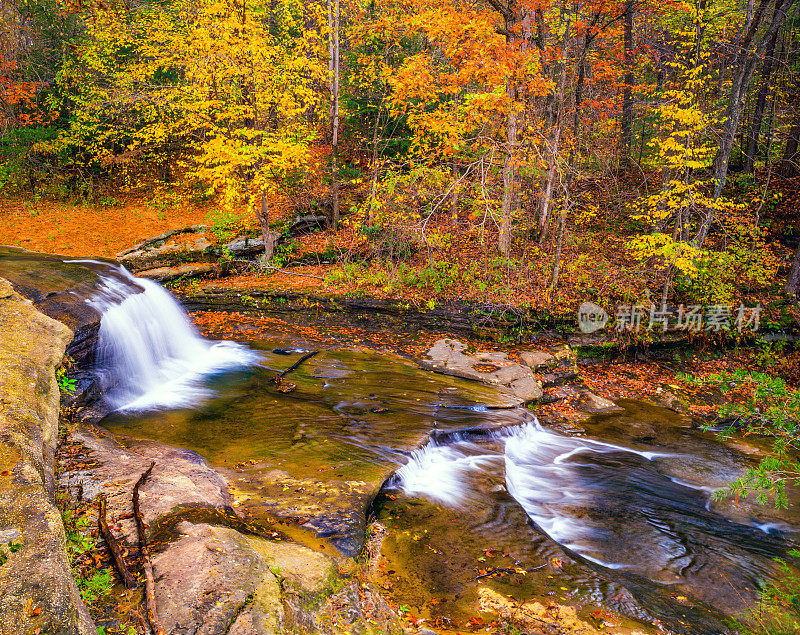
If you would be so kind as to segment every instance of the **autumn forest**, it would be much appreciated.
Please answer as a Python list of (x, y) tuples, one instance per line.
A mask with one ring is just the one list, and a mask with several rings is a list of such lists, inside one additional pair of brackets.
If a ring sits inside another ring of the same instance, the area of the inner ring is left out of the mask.
[[(794, 0), (659, 2), (436, 1), (304, 2), (69, 2), (19, 0), (3, 3), (0, 111), (0, 191), (10, 197), (119, 203), (167, 192), (172, 206), (202, 206), (220, 235), (263, 231), (269, 254), (324, 253), (337, 263), (326, 275), (335, 282), (390, 295), (418, 288), (459, 298), (487, 292), (496, 298), (572, 310), (580, 300), (734, 302), (750, 294), (773, 296), (784, 283), (796, 294), (799, 268), (790, 269), (795, 242), (800, 126), (800, 25)], [(308, 213), (326, 215), (330, 229), (312, 245), (276, 243), (288, 219)]]
[(0, 614), (0, 634), (381, 633), (779, 634), (800, 632), (800, 25), (799, 0), (0, 0)]

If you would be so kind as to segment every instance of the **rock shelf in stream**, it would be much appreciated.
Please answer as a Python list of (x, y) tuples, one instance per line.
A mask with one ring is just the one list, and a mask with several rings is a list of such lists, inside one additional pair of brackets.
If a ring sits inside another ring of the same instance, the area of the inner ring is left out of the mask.
[(0, 246), (0, 276), (10, 281), (18, 293), (31, 301), (42, 313), (65, 324), (74, 333), (65, 353), (78, 363), (90, 364), (93, 358), (100, 326), (101, 311), (85, 301), (94, 297), (104, 285), (103, 277), (113, 277), (127, 294), (135, 294), (144, 290), (132, 278), (120, 275), (117, 264), (83, 260), (62, 256), (32, 252), (20, 248)]

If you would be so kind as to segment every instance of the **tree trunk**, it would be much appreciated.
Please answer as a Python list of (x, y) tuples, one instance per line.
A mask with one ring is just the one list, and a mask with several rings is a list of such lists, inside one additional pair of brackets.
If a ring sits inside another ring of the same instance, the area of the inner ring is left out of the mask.
[[(728, 168), (735, 138), (737, 132), (746, 94), (758, 59), (762, 56), (769, 41), (774, 37), (781, 26), (788, 10), (796, 0), (776, 0), (772, 20), (761, 38), (756, 38), (766, 10), (770, 0), (761, 0), (739, 44), (739, 51), (733, 71), (732, 84), (726, 111), (726, 118), (718, 151), (714, 160), (714, 176), (715, 180), (714, 195), (715, 200), (720, 197), (726, 183)], [(714, 218), (714, 210), (709, 210), (693, 242), (696, 248), (702, 247)]]
[(340, 79), (339, 42), (339, 31), (340, 9), (339, 0), (328, 0), (328, 11), (330, 34), (329, 51), (330, 57), (329, 61), (331, 104), (330, 110), (332, 131), (332, 188), (333, 226), (334, 230), (338, 229), (340, 215), (339, 208), (338, 149), (339, 107), (339, 83)]
[[(547, 179), (542, 197), (542, 201), (538, 224), (539, 244), (542, 245), (547, 238), (548, 230), (549, 213), (552, 200), (552, 195), (556, 174), (558, 167), (558, 155), (560, 139), (562, 132), (562, 112), (566, 79), (566, 62), (562, 62), (562, 72), (557, 100), (555, 116), (555, 127), (553, 145), (550, 152), (551, 160)], [(569, 19), (567, 22), (567, 32), (569, 29)]]
[(755, 109), (748, 139), (745, 162), (745, 172), (752, 174), (754, 170), (754, 165), (762, 123), (764, 110), (769, 90), (769, 84), (773, 66), (775, 47), (777, 40), (777, 30), (774, 37), (769, 42), (765, 54), (765, 59), (763, 64), (761, 82), (756, 102)]
[(511, 221), (514, 210), (517, 170), (515, 153), (517, 144), (517, 114), (515, 110), (515, 103), (516, 91), (513, 85), (513, 80), (509, 80), (507, 91), (511, 102), (508, 116), (507, 133), (506, 138), (508, 148), (504, 159), (503, 178), (503, 198), (501, 212), (501, 222), (498, 243), (499, 252), (505, 257), (509, 257), (511, 248)]
[(783, 177), (792, 177), (798, 174), (798, 169), (800, 162), (800, 152), (797, 151), (800, 146), (800, 109), (796, 109), (793, 118), (793, 122), (787, 140), (783, 156), (781, 161), (780, 172)]
[(260, 208), (256, 207), (256, 214), (260, 222), (265, 249), (264, 260), (264, 264), (268, 263), (272, 257), (274, 252), (275, 236), (269, 227), (268, 214), (268, 207), (266, 199), (266, 194), (262, 193), (261, 197)]
[(459, 185), (460, 177), (460, 173), (458, 163), (456, 159), (454, 159), (452, 165), (452, 174), (454, 181), (451, 196), (451, 223), (453, 227), (458, 227), (458, 211), (460, 183)]
[(796, 300), (798, 297), (798, 292), (800, 289), (800, 243), (799, 243), (794, 256), (793, 262), (784, 287), (786, 293)]
[(633, 103), (632, 96), (632, 87), (634, 79), (633, 70), (633, 24), (634, 0), (626, 0), (625, 7), (624, 32), (624, 60), (627, 71), (625, 77), (625, 84), (621, 117), (620, 158), (620, 166), (626, 166), (630, 163), (632, 140)]
[[(509, 102), (509, 108), (506, 133), (506, 149), (503, 170), (503, 194), (500, 229), (498, 239), (498, 250), (504, 256), (509, 258), (511, 250), (511, 222), (517, 198), (515, 192), (517, 177), (516, 153), (517, 147), (517, 119), (516, 104), (517, 96), (516, 79), (512, 76), (507, 79), (506, 86), (506, 91)], [(504, 15), (506, 35), (506, 43), (509, 48), (513, 48), (517, 42), (513, 31), (518, 21), (517, 9), (511, 0)]]
[[(761, 0), (740, 43), (740, 50), (733, 73), (731, 90), (726, 111), (726, 118), (718, 152), (714, 161), (714, 174), (715, 180), (714, 199), (719, 198), (725, 186), (729, 162), (741, 115), (744, 101), (757, 61), (762, 55), (767, 45), (776, 35), (783, 22), (787, 11), (796, 0), (776, 0), (772, 20), (762, 38), (755, 39), (770, 0)], [(698, 247), (702, 245), (713, 215), (709, 213), (709, 218), (704, 222), (698, 237)]]

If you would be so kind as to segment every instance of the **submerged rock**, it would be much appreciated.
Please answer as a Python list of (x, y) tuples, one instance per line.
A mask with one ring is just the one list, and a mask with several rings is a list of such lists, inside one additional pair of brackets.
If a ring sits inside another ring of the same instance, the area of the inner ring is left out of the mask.
[(54, 504), (53, 467), (58, 434), (59, 391), (55, 376), (55, 368), (60, 362), (72, 334), (66, 326), (41, 314), (29, 301), (12, 292), (6, 280), (0, 280), (0, 371), (0, 551), (0, 585), (4, 594), (0, 607), (0, 629), (4, 633), (56, 633), (88, 635), (97, 632), (83, 604), (72, 576), (65, 548), (66, 540), (60, 514)]
[(473, 355), (466, 354), (467, 345), (457, 340), (442, 339), (435, 342), (426, 354), (427, 358), (421, 361), (421, 367), (441, 373), (494, 385), (500, 390), (519, 399), (520, 403), (538, 400), (542, 395), (542, 388), (530, 368), (509, 360), (507, 353), (497, 352), (477, 352)]

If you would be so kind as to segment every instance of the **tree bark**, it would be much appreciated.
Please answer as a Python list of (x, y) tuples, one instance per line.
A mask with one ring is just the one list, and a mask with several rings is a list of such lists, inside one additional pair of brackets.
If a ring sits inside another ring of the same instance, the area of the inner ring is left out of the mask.
[(798, 174), (800, 161), (800, 152), (798, 152), (800, 145), (800, 108), (794, 112), (792, 127), (790, 129), (780, 167), (780, 174), (785, 177), (789, 178)]
[(634, 0), (626, 0), (625, 7), (624, 30), (624, 62), (627, 70), (626, 74), (621, 117), (620, 162), (621, 166), (626, 166), (630, 163), (632, 140), (633, 103), (632, 96), (632, 87), (634, 79), (633, 70), (633, 24)]
[(792, 297), (796, 301), (798, 297), (798, 291), (800, 291), (800, 243), (799, 243), (794, 256), (793, 262), (784, 287), (786, 293)]
[(145, 577), (145, 593), (148, 618), (152, 631), (156, 635), (166, 635), (156, 612), (156, 604), (154, 590), (154, 577), (147, 539), (146, 527), (139, 503), (139, 492), (154, 468), (156, 462), (152, 462), (149, 468), (144, 472), (135, 485), (133, 491), (133, 503), (134, 515), (140, 542), (140, 552), (142, 559), (142, 565)]
[(772, 70), (774, 63), (774, 55), (777, 38), (777, 30), (772, 39), (771, 37), (765, 52), (765, 57), (762, 69), (761, 80), (752, 121), (748, 137), (745, 161), (745, 171), (750, 174), (753, 173), (762, 123), (764, 110), (770, 85), (770, 81)]
[(264, 264), (268, 263), (273, 256), (275, 240), (275, 236), (269, 227), (268, 212), (268, 207), (265, 193), (261, 194), (260, 208), (256, 207), (256, 214), (260, 222), (265, 249), (264, 260)]
[[(762, 56), (768, 43), (775, 35), (783, 23), (786, 13), (796, 0), (775, 0), (772, 20), (761, 38), (756, 37), (762, 22), (770, 0), (761, 0), (751, 19), (739, 44), (739, 50), (733, 70), (732, 84), (726, 111), (726, 117), (719, 148), (714, 160), (714, 176), (715, 180), (714, 195), (715, 200), (720, 197), (726, 183), (729, 163), (744, 104), (744, 100), (758, 59)], [(714, 210), (709, 210), (693, 242), (696, 248), (702, 247), (714, 218)]]
[(105, 540), (124, 584), (127, 589), (135, 589), (138, 585), (136, 578), (127, 567), (119, 543), (110, 530), (107, 519), (107, 500), (105, 494), (101, 494), (99, 498), (99, 510), (98, 523), (99, 529)]
[(340, 81), (339, 38), (340, 5), (338, 0), (328, 0), (328, 10), (330, 33), (329, 51), (330, 55), (329, 63), (330, 77), (331, 107), (330, 111), (332, 131), (332, 188), (333, 226), (334, 230), (338, 229), (340, 214), (339, 208), (338, 141), (339, 117), (339, 85)]
[[(506, 91), (509, 102), (509, 108), (506, 131), (506, 148), (503, 171), (503, 197), (501, 211), (501, 220), (498, 241), (499, 252), (505, 257), (509, 257), (511, 249), (511, 222), (517, 198), (515, 192), (517, 177), (516, 152), (517, 148), (517, 119), (516, 104), (517, 96), (516, 79), (512, 76), (507, 79), (506, 86)], [(506, 34), (506, 43), (509, 48), (513, 48), (516, 44), (516, 37), (513, 32), (518, 20), (517, 9), (515, 5), (515, 0), (510, 0), (504, 15), (504, 19)]]
[[(787, 11), (796, 0), (775, 0), (772, 20), (763, 36), (759, 40), (756, 36), (770, 0), (762, 0), (750, 20), (750, 24), (741, 40), (734, 70), (731, 90), (726, 111), (726, 117), (719, 149), (714, 161), (714, 174), (715, 180), (714, 199), (719, 198), (725, 186), (729, 162), (743, 107), (744, 98), (750, 83), (757, 61), (762, 55), (767, 45), (776, 35), (778, 30), (782, 25)], [(709, 214), (709, 219), (704, 222), (696, 244), (701, 247), (713, 214)]]

